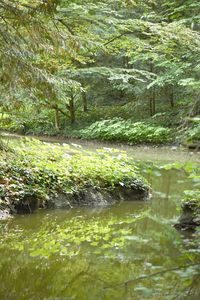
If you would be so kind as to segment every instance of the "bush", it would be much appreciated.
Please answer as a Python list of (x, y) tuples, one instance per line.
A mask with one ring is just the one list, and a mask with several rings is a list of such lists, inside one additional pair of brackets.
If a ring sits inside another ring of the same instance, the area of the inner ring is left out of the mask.
[(170, 140), (170, 130), (166, 128), (159, 126), (145, 124), (144, 122), (138, 122), (134, 123), (129, 120), (125, 120), (118, 118), (114, 118), (116, 119), (99, 121), (94, 123), (90, 126), (85, 129), (79, 131), (79, 137), (83, 138), (92, 139), (98, 139), (112, 141), (117, 141), (128, 142), (129, 144), (144, 143), (165, 143)]

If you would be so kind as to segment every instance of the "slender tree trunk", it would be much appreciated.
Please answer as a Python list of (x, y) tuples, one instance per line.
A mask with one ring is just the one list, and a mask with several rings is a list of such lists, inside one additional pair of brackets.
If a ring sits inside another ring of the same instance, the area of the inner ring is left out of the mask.
[(88, 111), (88, 105), (87, 96), (85, 91), (82, 92), (83, 107), (83, 111), (86, 112)]
[(170, 86), (169, 89), (169, 95), (170, 105), (172, 109), (174, 106), (174, 95), (173, 86)]
[(124, 90), (120, 90), (119, 94), (120, 98), (120, 100), (123, 100), (124, 98)]
[(149, 100), (149, 108), (150, 116), (154, 115), (153, 114), (152, 105), (152, 98), (150, 95)]
[(59, 113), (57, 108), (55, 108), (55, 129), (58, 130), (59, 130)]
[(151, 116), (155, 115), (156, 111), (155, 96), (155, 88), (153, 88), (150, 93), (151, 93), (149, 99), (149, 104), (150, 116)]
[(124, 66), (124, 68), (128, 69), (129, 65), (129, 57), (128, 56), (124, 56), (123, 60)]
[(76, 120), (75, 112), (74, 97), (75, 96), (71, 96), (69, 102), (69, 106), (70, 120), (71, 124), (74, 124)]
[[(149, 101), (150, 109), (150, 114), (151, 116), (155, 115), (156, 109), (155, 97), (156, 95), (155, 91), (155, 87), (153, 87), (150, 92), (150, 94), (151, 92)], [(150, 62), (150, 72), (153, 73), (154, 71), (154, 67), (152, 62)]]
[(155, 88), (153, 88), (152, 96), (153, 108), (153, 115), (155, 115), (156, 111), (156, 107), (155, 96), (156, 98)]

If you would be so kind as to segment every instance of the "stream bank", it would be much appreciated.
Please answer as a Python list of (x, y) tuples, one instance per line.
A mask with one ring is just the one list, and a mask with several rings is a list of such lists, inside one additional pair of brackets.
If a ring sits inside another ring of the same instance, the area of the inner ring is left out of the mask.
[[(128, 200), (136, 200), (148, 198), (148, 187), (139, 174), (135, 163), (136, 159), (140, 161), (149, 161), (146, 166), (151, 172), (151, 162), (156, 162), (159, 171), (158, 164), (162, 165), (168, 162), (167, 169), (176, 168), (191, 172), (194, 172), (200, 161), (199, 152), (187, 151), (183, 148), (178, 147), (128, 146), (121, 144), (115, 144), (115, 149), (110, 148), (111, 144), (107, 143), (76, 140), (41, 136), (36, 139), (24, 137), (18, 135), (8, 134), (4, 134), (4, 139), (8, 141), (7, 144), (16, 149), (16, 153), (9, 158), (7, 163), (11, 160), (15, 161), (18, 154), (22, 151), (22, 162), (24, 158), (29, 152), (29, 164), (32, 169), (29, 175), (32, 174), (32, 181), (36, 182), (36, 186), (30, 190), (30, 185), (27, 185), (26, 190), (20, 193), (24, 200), (16, 201), (14, 206), (9, 204), (14, 202), (9, 200), (5, 207), (8, 211), (29, 213), (39, 208), (68, 208), (80, 206), (105, 206)], [(183, 229), (194, 228), (198, 225), (195, 209), (194, 212), (188, 211), (188, 207), (187, 203), (190, 203), (190, 198), (183, 202), (181, 216), (175, 227)], [(60, 184), (60, 176), (59, 171), (66, 175), (66, 171), (59, 168), (58, 175), (56, 169), (56, 163), (60, 163), (58, 159), (59, 155), (69, 161), (72, 157), (77, 158), (76, 167), (71, 169), (68, 164), (66, 169), (70, 171), (67, 182), (65, 182), (65, 189)], [(126, 165), (132, 164), (134, 172), (130, 175), (134, 182), (130, 182), (125, 175), (126, 168), (123, 169), (124, 158)], [(32, 162), (41, 154), (43, 162), (39, 168), (42, 166), (39, 176), (36, 171), (38, 166), (32, 167)], [(96, 158), (92, 161), (86, 159), (82, 174), (78, 171), (78, 165), (82, 164), (81, 154), (84, 158)], [(117, 165), (118, 172), (112, 168), (107, 172), (113, 160), (120, 162), (121, 159), (121, 165)], [(10, 186), (6, 187), (7, 180), (5, 175), (1, 179), (1, 188), (9, 190)], [(21, 174), (27, 173), (27, 168), (26, 163), (22, 166)], [(8, 214), (1, 211), (0, 219), (7, 218)], [(92, 162), (97, 166), (91, 168), (91, 172), (88, 173), (87, 166), (91, 167)], [(44, 165), (46, 161), (47, 165), (51, 164), (50, 169), (45, 170)], [(102, 166), (102, 161), (103, 157), (107, 157), (105, 161), (107, 165)], [(16, 180), (11, 186), (11, 190), (16, 189)], [(49, 173), (49, 180), (46, 173), (41, 176), (41, 172), (45, 172)], [(197, 198), (198, 190), (194, 195), (193, 201)], [(42, 145), (42, 153), (37, 152)], [(115, 172), (114, 176), (118, 181), (113, 180), (113, 172)], [(135, 177), (139, 176), (140, 180), (137, 182)], [(50, 187), (44, 182), (49, 181)], [(20, 183), (20, 174), (17, 175)], [(84, 180), (84, 174), (88, 175)], [(11, 195), (10, 199), (13, 197), (13, 190)], [(94, 174), (96, 174), (96, 179), (94, 180)], [(74, 186), (71, 185), (74, 180)], [(144, 169), (143, 165), (140, 170)], [(55, 157), (56, 150), (58, 152)], [(26, 178), (24, 182), (28, 182)], [(54, 169), (53, 174), (51, 169)], [(47, 150), (49, 145), (49, 152)], [(17, 168), (19, 172), (19, 166)]]
[(51, 144), (40, 141), (36, 139), (24, 138), (17, 140), (13, 140), (11, 147), (14, 151), (2, 151), (1, 156), (0, 190), (1, 200), (1, 212), (2, 218), (8, 216), (4, 211), (12, 213), (31, 213), (40, 208), (70, 208), (80, 206), (105, 206), (126, 200), (143, 200), (148, 198), (149, 192), (149, 187), (146, 180), (140, 175), (137, 167), (133, 160), (128, 159), (126, 153), (117, 150), (105, 149), (99, 149), (96, 153), (84, 150), (77, 146), (73, 148), (66, 144)]

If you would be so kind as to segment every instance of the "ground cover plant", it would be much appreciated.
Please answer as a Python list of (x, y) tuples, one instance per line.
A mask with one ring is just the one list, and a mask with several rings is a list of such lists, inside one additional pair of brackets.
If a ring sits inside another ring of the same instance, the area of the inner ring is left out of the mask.
[(72, 195), (77, 194), (81, 191), (91, 187), (95, 189), (114, 190), (116, 186), (128, 187), (140, 187), (145, 190), (147, 187), (147, 183), (139, 174), (137, 166), (127, 158), (126, 153), (115, 150), (108, 149), (100, 150), (96, 153), (82, 150), (78, 144), (71, 148), (68, 144), (58, 145), (60, 144), (50, 144), (41, 142), (35, 139), (28, 139), (26, 137), (24, 141), (15, 142), (15, 149), (14, 153), (1, 151), (0, 163), (1, 161), (0, 180), (0, 185), (1, 207), (4, 206), (14, 210), (16, 206), (26, 203), (28, 211), (33, 206), (40, 201), (39, 206), (45, 207), (51, 198), (55, 197), (59, 194)]
[(145, 143), (161, 144), (162, 143), (170, 142), (170, 129), (159, 126), (152, 125), (148, 124), (148, 125), (143, 122), (138, 122), (134, 123), (130, 121), (126, 121), (122, 119), (114, 119), (110, 120), (104, 120), (96, 122), (87, 128), (79, 131), (78, 135), (82, 138), (91, 139), (97, 139), (109, 141), (117, 141), (126, 142), (130, 144)]

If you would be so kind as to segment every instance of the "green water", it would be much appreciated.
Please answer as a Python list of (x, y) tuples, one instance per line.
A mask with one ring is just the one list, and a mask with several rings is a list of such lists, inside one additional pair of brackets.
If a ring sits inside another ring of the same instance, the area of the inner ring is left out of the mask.
[(20, 216), (0, 223), (0, 300), (7, 300), (44, 300), (65, 300), (75, 299), (79, 300), (148, 299), (192, 299), (200, 299), (200, 266), (194, 266), (172, 270), (177, 267), (194, 264), (200, 261), (199, 233), (179, 233), (173, 226), (180, 213), (177, 209), (180, 205), (183, 190), (192, 185), (183, 171), (171, 171), (154, 172), (146, 176), (152, 186), (153, 194), (151, 200), (144, 202), (126, 202), (110, 207), (94, 209), (90, 208), (78, 208), (69, 210), (39, 211), (32, 215)]

